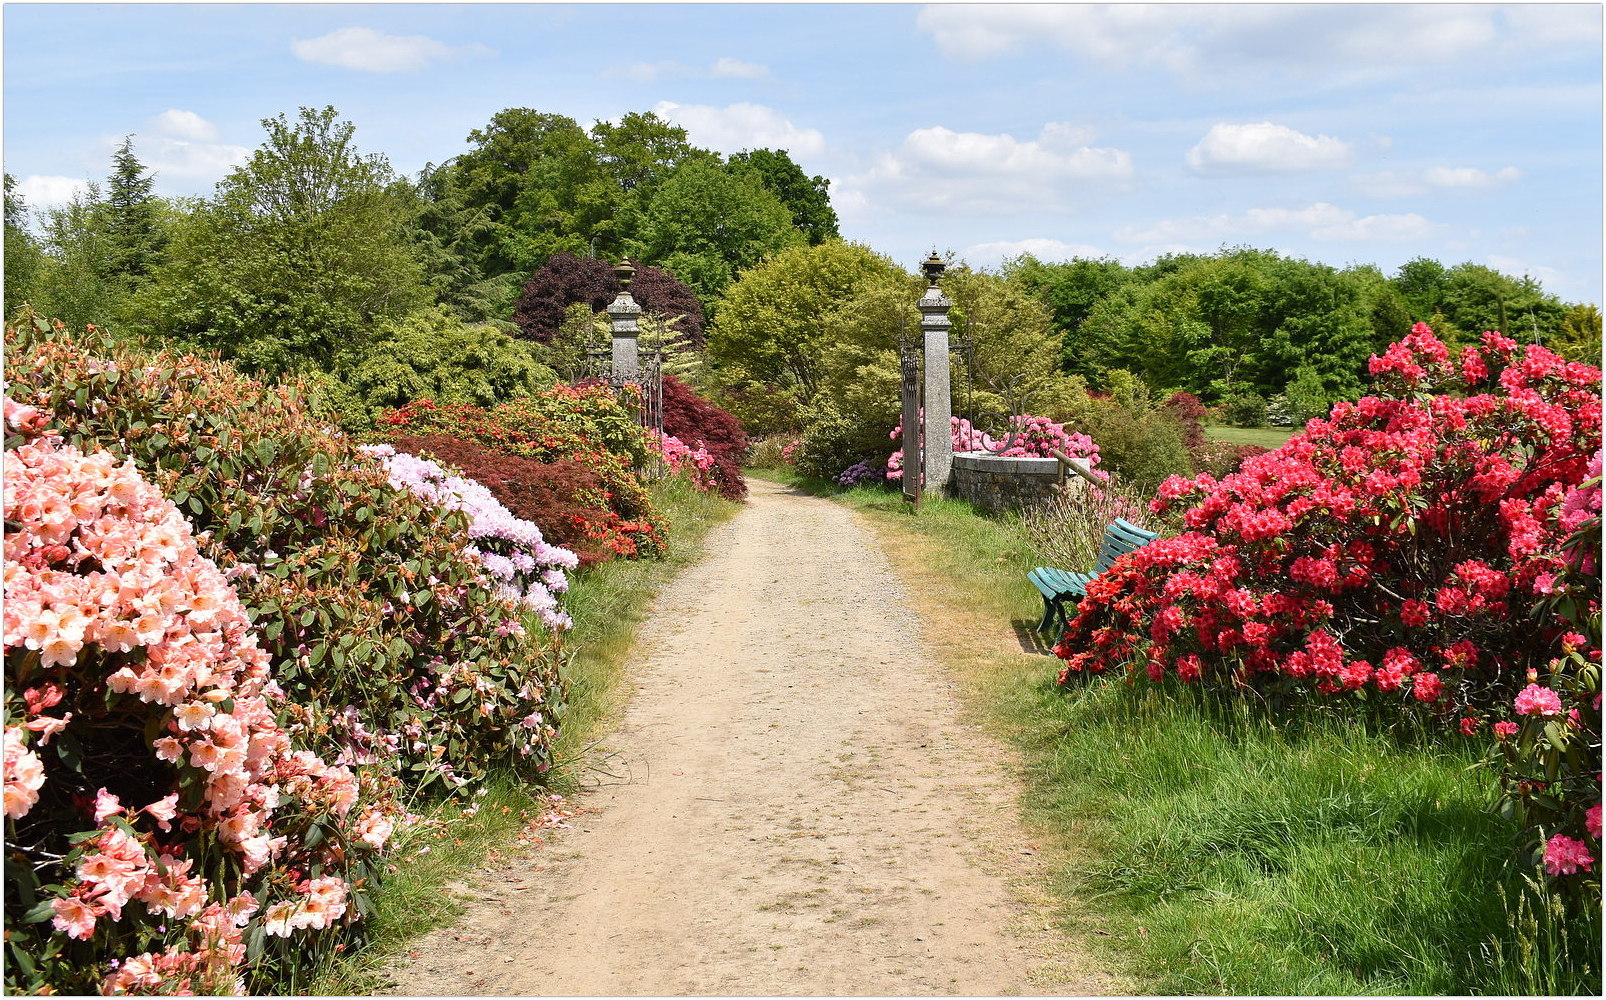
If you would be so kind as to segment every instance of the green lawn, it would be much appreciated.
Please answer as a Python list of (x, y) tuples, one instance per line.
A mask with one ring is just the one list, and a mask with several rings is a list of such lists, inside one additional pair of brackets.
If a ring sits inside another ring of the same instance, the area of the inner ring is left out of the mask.
[(1273, 449), (1282, 445), (1295, 433), (1303, 429), (1295, 427), (1265, 427), (1245, 428), (1222, 425), (1206, 425), (1205, 430), (1207, 438), (1237, 444), (1251, 444)]
[(1496, 788), (1479, 746), (1452, 733), (1431, 740), (1376, 731), (1359, 722), (1332, 717), (1277, 717), (1185, 689), (1103, 678), (1065, 690), (1053, 682), (1059, 660), (1030, 651), (1041, 602), (1024, 577), (1035, 559), (1016, 523), (978, 516), (961, 501), (928, 501), (915, 516), (893, 492), (861, 488), (839, 496), (879, 532), (931, 628), (931, 645), (958, 675), (980, 717), (1020, 749), (1025, 764), (1025, 811), (1057, 861), (1054, 885), (1065, 929), (1126, 979), (1122, 992), (1145, 994), (1339, 995), (1599, 992), (1599, 945), (1573, 942), (1585, 957), (1571, 962), (1533, 941), (1555, 934), (1551, 925), (1514, 936), (1506, 899), (1515, 881), (1503, 867), (1510, 830), (1491, 810)]

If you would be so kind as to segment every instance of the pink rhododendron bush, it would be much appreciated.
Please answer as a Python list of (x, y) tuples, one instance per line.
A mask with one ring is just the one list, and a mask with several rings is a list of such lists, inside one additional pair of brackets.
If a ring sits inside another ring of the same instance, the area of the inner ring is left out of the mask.
[[(1056, 450), (1081, 461), (1097, 476), (1107, 479), (1107, 474), (1095, 468), (1100, 459), (1098, 446), (1087, 435), (1067, 430), (1063, 425), (1048, 418), (1023, 414), (1010, 417), (1008, 431), (1003, 439), (997, 439), (974, 427), (968, 419), (955, 416), (949, 418), (954, 453), (985, 450), (1004, 457), (1051, 457)], [(901, 448), (892, 453), (887, 463), (886, 479), (902, 480), (904, 455)], [(888, 436), (894, 440), (901, 440), (903, 431), (901, 421)]]
[[(362, 800), (354, 772), (296, 748), (277, 720), (283, 697), (244, 608), (223, 572), (201, 554), (185, 517), (127, 461), (100, 450), (85, 452), (44, 436), (7, 451), (4, 476), (5, 556), (4, 802), (7, 831), (7, 983), (12, 989), (128, 993), (242, 993), (248, 952), (318, 951), (314, 937), (356, 921), (369, 860), (389, 834), (389, 821)], [(8, 424), (37, 425), (44, 414), (6, 400)]]
[(556, 604), (569, 558), (528, 531), (465, 495), (452, 502), (392, 484), (382, 463), (336, 433), (293, 385), (266, 386), (221, 363), (170, 352), (151, 354), (32, 320), (6, 330), (6, 633), (7, 987), (17, 989), (229, 992), (244, 968), (248, 987), (271, 991), (359, 933), (375, 854), (407, 816), (397, 803), (456, 793), (496, 770), (540, 780), (563, 712), (559, 669), (564, 656)]
[[(385, 468), (311, 408), (295, 385), (264, 385), (223, 363), (169, 352), (150, 355), (107, 342), (94, 333), (73, 335), (36, 319), (6, 329), (7, 394), (16, 404), (36, 407), (70, 445), (125, 456), (181, 510), (195, 528), (203, 554), (216, 563), (240, 595), (287, 699), (283, 711), (331, 763), (389, 772), (395, 792), (450, 791), (501, 767), (538, 779), (550, 766), (552, 741), (561, 716), (561, 642), (524, 603), (505, 600), (503, 585), (473, 553), (472, 513), (392, 484)], [(553, 576), (542, 583), (542, 603), (563, 585)], [(8, 447), (37, 431), (8, 427)]]
[(1421, 324), (1370, 364), (1377, 394), (1336, 406), (1277, 451), (1249, 459), (1235, 475), (1167, 480), (1152, 508), (1160, 516), (1180, 513), (1185, 531), (1132, 553), (1093, 583), (1056, 652), (1066, 661), (1059, 679), (1117, 669), (1265, 698), (1274, 706), (1309, 700), (1385, 719), (1407, 714), (1505, 747), (1508, 805), (1528, 830), (1535, 855), (1552, 879), (1591, 880), (1598, 906), (1600, 769), (1599, 569), (1600, 370), (1491, 333), (1455, 356)]
[(687, 444), (678, 437), (649, 429), (647, 433), (649, 449), (660, 458), (671, 473), (683, 476), (699, 491), (708, 492), (718, 490), (721, 480), (715, 457), (700, 440), (695, 448)]

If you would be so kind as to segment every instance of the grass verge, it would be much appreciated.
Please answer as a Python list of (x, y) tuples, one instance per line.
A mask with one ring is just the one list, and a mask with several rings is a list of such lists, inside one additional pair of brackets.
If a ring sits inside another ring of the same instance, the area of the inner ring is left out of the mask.
[(569, 692), (557, 747), (559, 763), (551, 775), (551, 788), (533, 788), (508, 777), (491, 780), (471, 803), (458, 799), (420, 809), (425, 821), (398, 835), (391, 848), (397, 867), (376, 893), (376, 912), (369, 920), (362, 950), (338, 959), (310, 982), (304, 995), (372, 995), (385, 987), (383, 967), (406, 949), (409, 941), (458, 917), (463, 907), (453, 887), (477, 868), (500, 859), (543, 812), (545, 794), (574, 792), (583, 777), (587, 753), (625, 698), (625, 677), (637, 629), (652, 599), (671, 578), (701, 556), (708, 531), (737, 513), (740, 505), (695, 490), (678, 477), (652, 485), (653, 500), (666, 521), (671, 553), (662, 560), (614, 560), (577, 575), (563, 603), (576, 623), (565, 639), (573, 654), (564, 675)]
[[(1502, 868), (1510, 831), (1490, 810), (1495, 784), (1475, 745), (1455, 738), (1431, 741), (1370, 731), (1364, 723), (1331, 717), (1272, 718), (1241, 703), (1222, 704), (1192, 688), (1131, 685), (1110, 677), (1067, 691), (1053, 683), (1058, 664), (1032, 632), (1042, 606), (1024, 576), (1035, 561), (1016, 522), (980, 517), (963, 501), (929, 500), (913, 515), (897, 493), (860, 487), (837, 498), (866, 515), (916, 600), (938, 655), (958, 672), (980, 717), (1023, 753), (1026, 815), (1056, 857), (1053, 891), (1062, 902), (1062, 926), (1123, 978), (1128, 992), (1154, 994), (1303, 995), (1599, 993), (1599, 957), (1573, 965), (1513, 945), (1512, 873)], [(786, 472), (758, 474), (828, 495), (837, 491)]]

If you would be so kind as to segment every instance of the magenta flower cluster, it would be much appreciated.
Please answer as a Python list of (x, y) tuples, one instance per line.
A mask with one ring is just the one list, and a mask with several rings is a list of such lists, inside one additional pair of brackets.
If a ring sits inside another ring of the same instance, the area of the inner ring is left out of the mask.
[[(1010, 430), (1002, 441), (974, 427), (968, 419), (956, 416), (949, 418), (954, 453), (984, 451), (1005, 457), (1051, 457), (1055, 451), (1081, 461), (1099, 478), (1108, 479), (1108, 474), (1096, 468), (1100, 460), (1098, 445), (1087, 435), (1065, 429), (1063, 425), (1046, 417), (1023, 414), (1010, 417)], [(901, 447), (888, 458), (886, 476), (887, 480), (902, 480), (904, 455)], [(894, 440), (901, 438), (903, 432), (901, 421), (888, 436)]]

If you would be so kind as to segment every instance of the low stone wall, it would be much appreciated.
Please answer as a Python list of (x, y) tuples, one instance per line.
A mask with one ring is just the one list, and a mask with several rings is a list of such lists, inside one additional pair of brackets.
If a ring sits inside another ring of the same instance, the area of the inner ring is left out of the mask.
[(998, 512), (1008, 509), (1019, 509), (1029, 503), (1048, 498), (1062, 482), (1059, 464), (1054, 458), (1028, 457), (1003, 457), (984, 452), (960, 452), (953, 456), (953, 489), (955, 495), (991, 512)]

